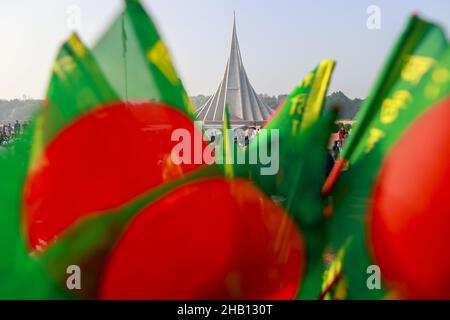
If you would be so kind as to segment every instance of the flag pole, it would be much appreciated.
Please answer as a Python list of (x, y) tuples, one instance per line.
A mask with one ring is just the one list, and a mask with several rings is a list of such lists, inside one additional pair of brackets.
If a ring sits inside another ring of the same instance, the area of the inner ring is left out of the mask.
[(344, 158), (339, 158), (335, 163), (322, 188), (322, 193), (323, 197), (325, 197), (329, 195), (333, 189), (335, 185), (338, 178), (339, 178), (342, 171), (345, 167), (347, 162)]

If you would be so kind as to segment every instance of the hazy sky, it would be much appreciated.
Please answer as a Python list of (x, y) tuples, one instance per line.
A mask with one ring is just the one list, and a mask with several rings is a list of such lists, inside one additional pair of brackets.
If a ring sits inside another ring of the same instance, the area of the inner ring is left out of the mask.
[[(288, 93), (322, 58), (334, 58), (339, 62), (332, 81), (331, 91), (341, 90), (351, 97), (365, 97), (368, 93), (376, 75), (394, 41), (404, 26), (407, 16), (414, 11), (443, 25), (450, 36), (450, 0), (348, 0), (344, 1), (324, 0), (309, 1), (305, 0), (145, 0), (145, 4), (156, 21), (173, 56), (175, 64), (191, 95), (200, 94), (213, 94), (222, 77), (230, 44), (233, 10), (236, 10), (238, 33), (242, 54), (249, 78), (257, 92), (272, 94)], [(60, 44), (71, 33), (68, 24), (68, 9), (74, 4), (81, 9), (81, 36), (91, 46), (111, 20), (122, 8), (122, 0), (0, 0), (0, 99), (21, 98), (24, 94), (36, 98), (43, 98), (53, 60)], [(378, 5), (381, 10), (381, 30), (370, 30), (365, 26), (368, 16), (366, 12), (368, 5)]]

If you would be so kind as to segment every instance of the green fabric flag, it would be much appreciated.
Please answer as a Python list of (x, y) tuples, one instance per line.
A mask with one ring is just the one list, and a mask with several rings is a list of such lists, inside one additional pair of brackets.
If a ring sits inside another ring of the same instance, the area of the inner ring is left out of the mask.
[[(245, 165), (235, 165), (239, 175), (248, 177), (255, 182), (269, 195), (289, 212), (298, 223), (304, 236), (306, 245), (306, 259), (307, 263), (305, 274), (298, 297), (300, 299), (316, 299), (320, 296), (321, 290), (323, 266), (323, 253), (325, 246), (325, 220), (322, 213), (323, 201), (321, 194), (321, 189), (326, 177), (326, 170), (327, 148), (338, 110), (324, 114), (323, 109), (327, 90), (335, 64), (333, 60), (324, 60), (317, 68), (307, 75), (303, 81), (297, 86), (263, 129), (245, 151), (248, 160), (260, 156), (258, 164), (252, 164), (251, 160)], [(275, 175), (264, 175), (261, 170), (263, 166), (267, 164), (264, 158), (264, 154), (279, 164), (279, 172)]]
[(31, 128), (29, 128), (17, 142), (10, 146), (0, 154), (0, 196), (0, 207), (2, 211), (0, 218), (0, 245), (2, 249), (0, 253), (0, 299), (65, 299), (69, 297), (47, 274), (39, 261), (29, 254), (24, 235), (19, 213), (20, 211), (22, 189), (28, 165), (30, 152)]
[[(130, 107), (144, 100), (161, 101), (190, 116), (191, 112), (190, 102), (173, 67), (166, 48), (150, 19), (138, 1), (127, 1), (125, 9), (111, 29), (107, 31), (93, 53), (84, 46), (77, 35), (73, 35), (62, 47), (55, 62), (46, 100), (33, 122), (33, 127), (21, 141), (0, 156), (0, 165), (4, 191), (0, 197), (0, 205), (4, 210), (0, 241), (4, 244), (0, 265), (0, 271), (5, 271), (0, 282), (1, 297), (19, 299), (66, 299), (74, 296), (64, 290), (67, 266), (73, 263), (93, 272), (84, 281), (85, 289), (76, 293), (83, 298), (95, 297), (96, 285), (99, 280), (99, 271), (106, 253), (110, 250), (131, 218), (143, 207), (176, 187), (196, 178), (221, 175), (215, 166), (201, 168), (167, 183), (148, 190), (138, 197), (113, 209), (102, 212), (108, 214), (97, 216), (94, 211), (91, 218), (82, 218), (61, 235), (58, 241), (46, 248), (44, 253), (36, 256), (29, 253), (20, 216), (26, 175), (45, 163), (43, 156), (45, 148), (83, 116), (96, 109), (121, 100), (129, 101)], [(118, 23), (120, 35), (116, 34)], [(116, 52), (121, 58), (116, 61)]]
[(102, 272), (110, 254), (129, 224), (138, 213), (155, 201), (177, 188), (191, 182), (213, 177), (221, 177), (222, 173), (216, 165), (203, 167), (178, 179), (159, 186), (116, 208), (92, 213), (90, 216), (81, 219), (68, 230), (65, 234), (38, 258), (56, 283), (64, 284), (67, 278), (67, 265), (78, 265), (83, 271), (83, 276), (81, 280), (81, 289), (74, 292), (80, 299), (94, 299), (98, 298), (99, 285), (102, 280)]
[(113, 90), (108, 83), (91, 52), (82, 42), (76, 34), (73, 34), (67, 42), (63, 44), (58, 54), (54, 66), (46, 96), (46, 100), (39, 110), (36, 120), (36, 129), (34, 132), (32, 157), (31, 165), (33, 166), (38, 161), (40, 154), (48, 143), (62, 130), (67, 126), (75, 119), (81, 115), (95, 108), (101, 107), (108, 103), (114, 102), (119, 100), (118, 96)]
[(46, 143), (66, 125), (83, 113), (87, 112), (94, 108), (109, 102), (113, 102), (118, 100), (118, 96), (113, 90), (108, 83), (91, 52), (82, 42), (76, 34), (73, 34), (67, 42), (62, 46), (54, 64), (53, 71), (47, 93), (47, 97), (45, 105), (40, 112), (38, 119), (42, 118), (44, 143)]
[(333, 129), (337, 114), (337, 110), (334, 110), (320, 117), (318, 121), (303, 131), (298, 147), (298, 152), (304, 156), (298, 158), (295, 166), (292, 170), (290, 176), (286, 178), (285, 188), (284, 192), (288, 195), (286, 199), (282, 204), (287, 211), (291, 214), (300, 226), (306, 243), (306, 270), (301, 289), (298, 295), (298, 299), (317, 299), (321, 292), (323, 260), (323, 255), (325, 248), (326, 240), (325, 227), (326, 221), (323, 215), (323, 211), (324, 203), (321, 194), (321, 188), (326, 176), (326, 172), (327, 156), (330, 157), (327, 150), (330, 135)]
[(7, 299), (56, 299), (69, 298), (68, 294), (62, 292), (55, 282), (51, 280), (45, 272), (38, 258), (29, 254), (25, 239), (20, 215), (23, 187), (26, 173), (39, 163), (39, 159), (46, 145), (77, 116), (102, 103), (116, 100), (117, 97), (108, 85), (90, 52), (83, 44), (76, 34), (73, 34), (67, 42), (63, 44), (55, 61), (45, 103), (40, 108), (31, 128), (24, 135), (21, 139), (3, 154), (0, 160), (0, 165), (2, 177), (2, 191), (0, 199), (0, 206), (3, 210), (1, 231), (3, 246), (0, 270), (4, 276), (1, 281), (0, 295)]
[(390, 136), (397, 127), (399, 122), (398, 118), (403, 113), (421, 113), (422, 109), (414, 109), (410, 107), (415, 91), (424, 80), (426, 75), (440, 59), (447, 49), (447, 41), (444, 33), (440, 27), (425, 21), (416, 16), (412, 16), (409, 20), (405, 30), (398, 40), (383, 69), (371, 93), (361, 109), (356, 120), (357, 124), (344, 147), (341, 157), (353, 164), (365, 155), (371, 152), (376, 144), (380, 143), (384, 138)]
[[(269, 196), (280, 196), (287, 199), (290, 188), (286, 180), (292, 176), (300, 157), (303, 157), (298, 148), (303, 132), (318, 120), (322, 114), (327, 90), (335, 64), (333, 60), (324, 60), (311, 72), (305, 78), (293, 91), (282, 105), (275, 112), (264, 128), (250, 144), (245, 151), (246, 164), (235, 166), (236, 175), (248, 177), (262, 188)], [(267, 165), (269, 155), (279, 166), (278, 172), (264, 171)]]
[(233, 132), (231, 129), (229, 112), (227, 106), (224, 109), (224, 118), (222, 144), (223, 148), (222, 153), (223, 151), (224, 169), (224, 176), (230, 179), (234, 177), (234, 169), (232, 161), (233, 161), (233, 154), (237, 147), (234, 143), (233, 136)]
[(168, 49), (160, 37), (156, 27), (138, 0), (127, 0), (125, 9), (114, 21), (108, 30), (94, 47), (93, 53), (110, 84), (122, 100), (146, 101), (146, 100), (162, 102), (177, 108), (194, 120), (194, 109), (173, 65)]
[(340, 173), (347, 163), (354, 164), (365, 155), (371, 152), (376, 144), (392, 134), (396, 135), (395, 130), (399, 115), (407, 110), (412, 101), (412, 93), (423, 80), (425, 76), (437, 61), (441, 58), (447, 47), (447, 42), (444, 32), (437, 26), (421, 19), (414, 14), (409, 20), (403, 32), (397, 41), (384, 66), (369, 96), (365, 101), (358, 114), (355, 127), (345, 144), (338, 160), (323, 189), (324, 194), (330, 193)]
[(323, 110), (323, 105), (328, 87), (336, 62), (328, 59), (322, 61), (314, 70), (307, 75), (304, 79), (293, 91), (288, 97), (284, 103), (267, 122), (265, 129), (280, 129), (280, 136), (286, 136), (297, 137), (302, 131), (310, 126), (317, 121)]
[[(131, 105), (147, 100), (162, 102), (190, 116), (191, 112), (190, 103), (174, 68), (167, 50), (151, 20), (138, 1), (127, 1), (125, 10), (106, 32), (93, 51), (93, 56), (99, 64), (106, 83), (110, 84), (115, 88), (110, 90), (119, 93), (111, 100), (125, 100)], [(143, 194), (113, 209), (90, 213), (89, 217), (80, 219), (61, 235), (57, 242), (53, 243), (39, 258), (50, 274), (52, 278), (62, 285), (67, 277), (66, 266), (73, 264), (81, 266), (84, 271), (82, 290), (75, 292), (79, 298), (96, 298), (102, 268), (109, 253), (132, 218), (144, 207), (175, 188), (180, 186), (193, 179), (208, 176), (217, 176), (221, 173), (213, 165), (193, 172), (148, 190)], [(80, 92), (79, 87), (74, 87), (73, 95)], [(91, 83), (86, 80), (83, 84), (92, 87)], [(101, 100), (96, 103), (101, 104)]]
[(375, 299), (387, 297), (387, 293), (382, 290), (369, 290), (366, 284), (368, 275), (366, 271), (373, 262), (367, 241), (367, 213), (371, 202), (372, 188), (377, 178), (383, 160), (403, 134), (424, 112), (450, 94), (450, 53), (448, 44), (442, 30), (437, 26), (412, 16), (388, 60), (371, 94), (360, 113), (358, 123), (344, 149), (343, 158), (350, 161), (351, 167), (341, 175), (332, 194), (334, 202), (334, 214), (328, 225), (328, 247), (331, 252), (344, 252), (335, 260), (339, 272), (333, 272), (328, 282), (330, 285), (340, 273), (342, 280), (336, 281), (334, 285), (345, 282), (345, 297), (349, 299)]

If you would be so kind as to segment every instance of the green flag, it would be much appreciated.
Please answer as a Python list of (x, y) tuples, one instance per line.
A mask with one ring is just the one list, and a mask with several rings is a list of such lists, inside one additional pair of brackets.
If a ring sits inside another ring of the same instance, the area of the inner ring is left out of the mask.
[(302, 286), (298, 296), (299, 299), (317, 299), (321, 292), (323, 260), (323, 256), (325, 248), (326, 240), (325, 226), (326, 222), (323, 213), (324, 204), (321, 193), (321, 188), (326, 176), (327, 158), (331, 157), (327, 150), (330, 135), (333, 129), (337, 114), (337, 109), (334, 110), (319, 118), (317, 122), (303, 132), (298, 147), (298, 152), (304, 156), (300, 157), (291, 171), (291, 175), (286, 178), (286, 182), (281, 188), (282, 192), (287, 194), (287, 198), (282, 204), (286, 209), (295, 219), (300, 226), (304, 236), (306, 245), (306, 270)]
[[(301, 156), (299, 148), (302, 133), (318, 120), (323, 113), (323, 108), (327, 90), (335, 64), (333, 60), (324, 60), (311, 72), (305, 78), (293, 91), (282, 105), (275, 112), (264, 128), (250, 144), (246, 151), (247, 164), (236, 166), (237, 175), (250, 177), (257, 184), (269, 195), (287, 198), (288, 194), (287, 179), (292, 176)], [(267, 159), (270, 155), (272, 167), (279, 165), (279, 170), (275, 172), (264, 172), (264, 168), (267, 167)]]
[(351, 136), (342, 153), (342, 158), (354, 163), (365, 154), (369, 153), (380, 140), (389, 135), (389, 131), (396, 127), (398, 117), (402, 112), (409, 113), (420, 113), (421, 109), (413, 109), (409, 107), (413, 97), (414, 92), (423, 80), (425, 76), (441, 58), (448, 47), (446, 38), (441, 28), (433, 24), (420, 19), (416, 16), (412, 16), (409, 21), (404, 32), (398, 41), (372, 91), (357, 118), (357, 125), (353, 131)]
[(125, 232), (127, 227), (141, 211), (155, 201), (174, 190), (192, 182), (213, 177), (221, 177), (222, 173), (217, 166), (205, 166), (177, 180), (167, 183), (148, 191), (116, 208), (91, 213), (88, 217), (82, 218), (64, 233), (62, 237), (44, 252), (39, 258), (40, 263), (44, 266), (53, 281), (64, 287), (67, 277), (67, 266), (72, 265), (79, 266), (83, 272), (83, 276), (81, 280), (81, 289), (74, 292), (77, 297), (85, 299), (97, 299), (99, 292), (99, 286), (102, 281), (102, 273), (110, 255), (121, 236)]
[(73, 34), (67, 42), (63, 44), (53, 65), (53, 71), (47, 92), (46, 100), (39, 110), (36, 120), (36, 128), (34, 132), (32, 158), (31, 165), (38, 165), (40, 154), (44, 148), (55, 136), (75, 119), (81, 115), (93, 109), (118, 100), (118, 96), (109, 85), (107, 81), (89, 49), (85, 46), (77, 35)]
[(138, 0), (127, 0), (125, 9), (115, 20), (93, 49), (93, 53), (113, 88), (122, 100), (146, 101), (146, 100), (163, 102), (178, 109), (194, 120), (193, 107), (173, 65), (168, 49), (160, 37), (156, 27)]
[(305, 77), (275, 113), (272, 118), (246, 150), (249, 161), (256, 151), (261, 160), (261, 154), (269, 155), (279, 163), (279, 172), (275, 175), (263, 175), (261, 169), (265, 161), (260, 161), (257, 165), (253, 164), (236, 166), (240, 175), (247, 175), (254, 181), (268, 194), (281, 204), (298, 223), (306, 241), (306, 269), (300, 292), (298, 294), (298, 299), (316, 299), (320, 296), (321, 290), (323, 268), (323, 254), (326, 242), (325, 231), (325, 220), (322, 213), (323, 201), (321, 194), (321, 187), (326, 177), (325, 170), (327, 155), (327, 147), (336, 117), (336, 110), (327, 114), (322, 113), (328, 86), (335, 64), (333, 60), (324, 60), (317, 68)]
[(420, 109), (412, 109), (410, 106), (413, 101), (413, 92), (424, 80), (425, 76), (441, 58), (447, 47), (447, 41), (442, 29), (435, 25), (425, 21), (416, 16), (412, 16), (409, 20), (404, 31), (397, 41), (382, 70), (369, 96), (365, 101), (358, 114), (356, 124), (344, 146), (339, 160), (324, 187), (324, 194), (329, 193), (346, 162), (353, 164), (372, 151), (375, 145), (383, 141), (386, 137), (398, 135), (398, 118), (403, 113), (421, 113)]
[[(169, 133), (179, 127), (194, 131), (194, 124), (186, 115), (190, 116), (189, 101), (171, 63), (167, 51), (150, 19), (137, 1), (127, 1), (126, 8), (120, 19), (120, 37), (115, 37), (115, 27), (107, 31), (94, 54), (85, 47), (77, 36), (73, 35), (62, 47), (55, 63), (45, 103), (40, 109), (33, 126), (33, 133), (23, 138), (23, 143), (5, 154), (5, 159), (0, 161), (0, 166), (5, 174), (5, 184), (10, 190), (0, 197), (6, 223), (2, 227), (2, 234), (7, 235), (0, 270), (5, 271), (2, 294), (12, 298), (66, 298), (72, 295), (61, 292), (65, 285), (67, 262), (85, 266), (93, 272), (86, 279), (86, 290), (79, 294), (83, 297), (94, 297), (97, 272), (103, 261), (104, 255), (114, 244), (126, 224), (140, 208), (172, 189), (185, 183), (189, 177), (218, 176), (215, 167), (201, 168), (202, 164), (182, 165), (174, 164), (169, 152), (173, 143), (167, 143), (161, 132)], [(120, 51), (122, 64), (108, 64), (117, 47)], [(123, 76), (117, 79), (113, 71), (121, 67), (126, 56), (126, 72), (117, 72)], [(22, 290), (31, 277), (36, 277), (26, 293)], [(117, 84), (125, 80), (130, 87), (124, 90)], [(133, 149), (131, 153), (121, 152), (124, 147)], [(107, 213), (97, 221), (96, 213)], [(140, 82), (141, 75), (151, 82)], [(111, 157), (105, 162), (100, 159), (105, 155)], [(115, 170), (107, 169), (115, 161)], [(133, 68), (135, 61), (144, 63)], [(105, 59), (100, 67), (98, 59)], [(137, 171), (130, 175), (124, 171)], [(152, 143), (153, 148), (148, 148), (147, 143)], [(143, 60), (135, 59), (138, 54)], [(140, 167), (146, 168), (138, 172)]]
[(0, 194), (0, 206), (2, 210), (0, 217), (0, 257), (0, 299), (65, 299), (70, 296), (61, 290), (57, 283), (50, 278), (39, 261), (28, 253), (28, 248), (20, 219), (20, 202), (25, 175), (27, 170), (30, 152), (31, 128), (29, 128), (20, 139), (0, 154)]
[(233, 162), (233, 153), (236, 149), (237, 146), (234, 143), (233, 136), (233, 132), (231, 129), (229, 112), (227, 106), (224, 109), (224, 118), (222, 142), (223, 149), (224, 167), (225, 168), (224, 173), (225, 177), (230, 178), (234, 178), (234, 170), (232, 160)]
[[(350, 169), (342, 174), (333, 193), (334, 205), (334, 214), (328, 226), (329, 248), (334, 253), (343, 250), (339, 263), (345, 276), (347, 299), (369, 299), (387, 297), (386, 290), (371, 290), (367, 285), (368, 271), (374, 263), (367, 234), (369, 220), (368, 212), (372, 204), (373, 188), (378, 178), (383, 161), (410, 127), (421, 118), (424, 113), (439, 101), (450, 94), (450, 83), (449, 70), (450, 64), (448, 43), (441, 29), (435, 25), (413, 16), (390, 56), (369, 98), (362, 108), (357, 125), (344, 149), (343, 158), (351, 163)], [(414, 199), (401, 199), (406, 203), (414, 203)], [(392, 215), (398, 214), (393, 210)]]
[(305, 78), (293, 91), (288, 97), (284, 103), (267, 122), (265, 129), (280, 129), (280, 136), (287, 136), (295, 137), (300, 136), (301, 131), (307, 128), (317, 121), (323, 110), (323, 104), (331, 77), (335, 66), (335, 61), (326, 59), (322, 61), (313, 71), (308, 74)]
[[(57, 136), (59, 132), (79, 115), (86, 112), (104, 102), (113, 101), (118, 98), (109, 87), (91, 54), (81, 41), (77, 35), (73, 34), (70, 38), (61, 48), (54, 65), (46, 100), (39, 110), (33, 125), (16, 144), (3, 155), (0, 164), (5, 189), (0, 200), (1, 206), (4, 210), (3, 217), (7, 223), (2, 223), (2, 235), (7, 235), (2, 252), (2, 260), (11, 272), (1, 273), (7, 275), (1, 282), (3, 286), (0, 293), (9, 299), (16, 298), (32, 299), (49, 298), (68, 298), (66, 294), (62, 293), (54, 281), (47, 276), (40, 262), (36, 257), (29, 254), (26, 236), (22, 232), (21, 209), (21, 202), (25, 180), (28, 171), (33, 170), (42, 163), (41, 158), (43, 150), (48, 143)], [(10, 276), (12, 271), (15, 276)]]

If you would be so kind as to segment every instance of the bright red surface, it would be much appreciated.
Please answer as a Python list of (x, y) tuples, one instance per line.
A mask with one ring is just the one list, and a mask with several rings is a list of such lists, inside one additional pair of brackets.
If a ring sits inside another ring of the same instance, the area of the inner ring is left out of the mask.
[(101, 287), (101, 298), (106, 299), (291, 299), (295, 297), (299, 287), (305, 263), (302, 237), (293, 220), (249, 182), (238, 180), (213, 179), (193, 183), (183, 186), (168, 194), (142, 211), (130, 225), (112, 253), (103, 274), (103, 283)]
[(450, 299), (450, 127), (450, 97), (443, 102), (430, 109), (412, 125), (388, 155), (383, 164), (374, 195), (371, 215), (370, 234), (375, 259), (380, 266), (384, 277), (401, 298), (422, 299)]
[(32, 250), (53, 240), (81, 217), (92, 214), (98, 211), (118, 207), (140, 194), (167, 181), (172, 180), (200, 166), (198, 165), (175, 165), (170, 158), (171, 151), (176, 142), (171, 142), (172, 130), (179, 128), (187, 128), (193, 137), (194, 127), (192, 121), (175, 109), (158, 103), (147, 103), (136, 106), (128, 107), (120, 102), (94, 111), (80, 118), (58, 135), (56, 139), (48, 145), (43, 158), (28, 176), (25, 185), (23, 211), (25, 227)]

